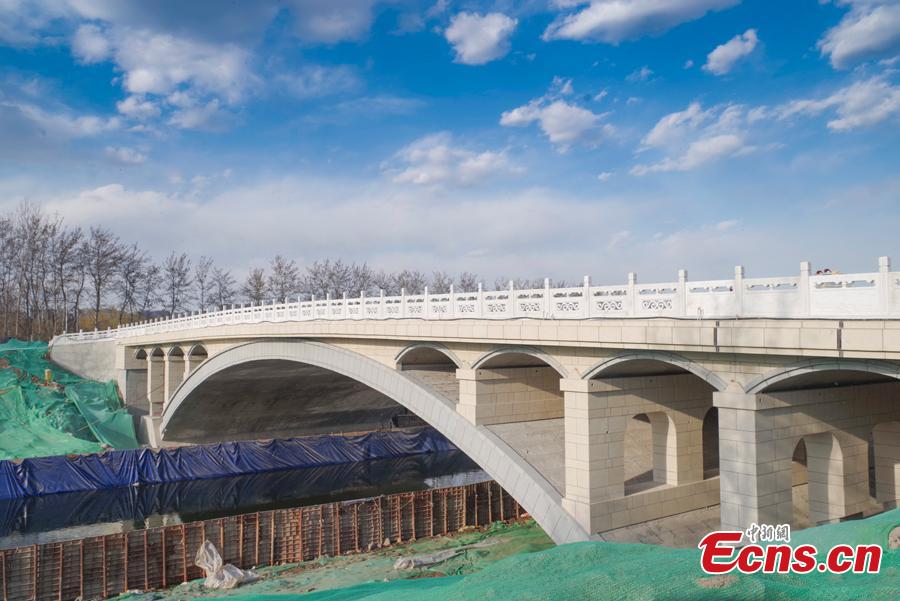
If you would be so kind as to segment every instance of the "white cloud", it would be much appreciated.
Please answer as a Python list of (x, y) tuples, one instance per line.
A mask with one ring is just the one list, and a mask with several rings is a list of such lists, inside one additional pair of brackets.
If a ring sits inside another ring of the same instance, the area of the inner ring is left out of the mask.
[(795, 100), (775, 109), (776, 116), (783, 119), (795, 116), (814, 116), (832, 111), (837, 115), (827, 122), (827, 127), (834, 131), (846, 131), (875, 125), (890, 119), (900, 119), (900, 86), (893, 85), (884, 76), (879, 75), (849, 85), (824, 98)]
[(116, 103), (117, 110), (123, 115), (129, 118), (137, 120), (145, 120), (154, 118), (160, 116), (160, 109), (158, 105), (140, 96), (131, 95)]
[(564, 100), (562, 96), (571, 95), (573, 91), (570, 80), (566, 80), (556, 77), (550, 91), (545, 95), (531, 101), (527, 104), (502, 113), (499, 124), (508, 127), (523, 127), (536, 123), (551, 142), (564, 152), (574, 143), (597, 144), (604, 138), (613, 134), (614, 128), (609, 124), (603, 122), (607, 114), (598, 114)]
[(708, 54), (706, 63), (703, 67), (704, 70), (716, 75), (724, 75), (730, 72), (739, 61), (752, 53), (755, 49), (758, 43), (757, 33), (755, 29), (748, 29), (747, 31), (718, 46)]
[(645, 147), (661, 147), (680, 142), (689, 131), (695, 130), (712, 116), (710, 111), (704, 111), (699, 102), (692, 102), (685, 110), (671, 113), (661, 118), (641, 141)]
[(633, 175), (641, 176), (657, 172), (688, 171), (723, 158), (746, 155), (758, 148), (748, 142), (750, 125), (749, 111), (739, 105), (717, 105), (704, 110), (699, 102), (693, 102), (685, 110), (672, 113), (661, 118), (642, 140), (641, 152), (660, 150), (666, 154), (662, 159), (654, 163), (637, 164), (629, 171)]
[(612, 178), (613, 174), (612, 172), (604, 171), (597, 175), (597, 179), (598, 181), (605, 182)]
[(631, 174), (640, 176), (655, 172), (688, 171), (720, 158), (737, 155), (746, 149), (745, 142), (741, 135), (731, 134), (723, 134), (702, 138), (691, 143), (682, 155), (675, 157), (668, 157), (657, 163), (649, 165), (637, 165), (631, 169)]
[(294, 25), (297, 35), (306, 42), (333, 44), (344, 41), (358, 40), (367, 34), (373, 21), (373, 10), (376, 0), (288, 0), (288, 4), (294, 14)]
[(394, 182), (429, 186), (446, 184), (464, 186), (470, 186), (502, 173), (518, 171), (510, 162), (504, 151), (475, 151), (456, 144), (449, 133), (443, 132), (420, 138), (397, 152), (391, 161), (383, 166), (385, 173), (389, 175)]
[(861, 61), (896, 51), (900, 48), (900, 4), (893, 0), (838, 0), (839, 4), (852, 7), (838, 25), (829, 30), (818, 43), (821, 53), (828, 56), (834, 68), (845, 69)]
[(147, 159), (147, 155), (144, 153), (135, 149), (127, 147), (106, 147), (105, 151), (107, 156), (121, 163), (135, 165), (144, 163)]
[(456, 62), (471, 65), (480, 65), (502, 57), (508, 53), (510, 47), (509, 38), (516, 28), (517, 20), (500, 13), (490, 13), (485, 15), (463, 12), (454, 16), (444, 34), (446, 39), (453, 47), (456, 54)]
[(639, 69), (632, 72), (626, 77), (626, 81), (634, 83), (647, 81), (654, 73), (649, 67), (645, 65)]
[(353, 67), (345, 66), (328, 67), (317, 65), (306, 65), (295, 71), (278, 76), (278, 81), (295, 97), (303, 99), (327, 96), (352, 92), (362, 87), (363, 83)]
[[(741, 0), (592, 0), (588, 6), (559, 17), (550, 24), (543, 34), (545, 40), (562, 39), (599, 41), (614, 44), (626, 39), (635, 39), (647, 34), (663, 32), (681, 23), (699, 18), (711, 11), (724, 9), (737, 4)], [(563, 2), (560, 6), (564, 8), (580, 5), (584, 2)]]
[(98, 26), (91, 24), (87, 24), (79, 27), (74, 34), (72, 42), (72, 53), (83, 62), (88, 64), (102, 61), (108, 59), (110, 55), (110, 46), (109, 41), (103, 32)]
[(693, 67), (694, 63), (692, 59), (688, 59), (684, 62), (683, 67), (685, 69), (689, 69)]
[(224, 111), (219, 100), (214, 98), (204, 103), (187, 105), (174, 111), (169, 118), (168, 123), (181, 129), (193, 129), (213, 131), (217, 131), (225, 128), (232, 118), (230, 114)]
[(44, 134), (52, 137), (71, 138), (91, 137), (121, 128), (121, 124), (118, 118), (113, 117), (109, 118), (92, 115), (77, 115), (66, 109), (61, 109), (55, 112), (32, 104), (0, 101), (0, 106), (14, 109), (26, 119), (35, 125)]
[(144, 30), (126, 30), (116, 32), (113, 36), (114, 55), (116, 63), (124, 72), (124, 87), (129, 93), (166, 95), (186, 85), (200, 93), (216, 95), (230, 102), (239, 100), (256, 78), (250, 70), (251, 57), (247, 50), (232, 44), (215, 44)]

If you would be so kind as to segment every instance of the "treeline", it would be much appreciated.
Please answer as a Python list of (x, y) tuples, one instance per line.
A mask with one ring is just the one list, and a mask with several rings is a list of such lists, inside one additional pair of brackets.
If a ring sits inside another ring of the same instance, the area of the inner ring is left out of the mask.
[[(431, 293), (447, 293), (453, 285), (457, 291), (474, 291), (480, 282), (477, 275), (466, 272), (453, 276), (440, 270), (429, 274), (414, 270), (391, 272), (373, 269), (364, 264), (325, 259), (301, 268), (295, 261), (278, 255), (267, 266), (251, 269), (243, 282), (237, 282), (230, 271), (204, 255), (198, 258), (173, 252), (161, 262), (156, 262), (136, 243), (123, 242), (106, 227), (97, 226), (86, 229), (67, 226), (59, 216), (51, 215), (34, 205), (22, 204), (13, 213), (0, 216), (0, 338), (45, 339), (64, 331), (112, 327), (122, 323), (185, 312), (214, 310), (233, 303), (295, 300), (347, 294), (399, 294), (402, 288), (410, 294), (421, 293), (426, 285)], [(514, 280), (517, 289), (543, 287), (543, 280)], [(495, 289), (507, 288), (509, 279), (497, 278)]]

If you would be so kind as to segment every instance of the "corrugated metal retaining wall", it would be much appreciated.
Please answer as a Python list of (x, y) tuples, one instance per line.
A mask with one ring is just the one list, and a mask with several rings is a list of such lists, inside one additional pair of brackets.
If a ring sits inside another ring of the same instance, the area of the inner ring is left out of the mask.
[(466, 528), (519, 517), (523, 513), (517, 502), (493, 481), (464, 486), (388, 495), (361, 500), (247, 514), (197, 522), (0, 551), (0, 580), (3, 601), (62, 601), (108, 597), (130, 590), (149, 590), (173, 586), (204, 575), (194, 564), (195, 553), (204, 539), (210, 539), (227, 562), (243, 568), (289, 563), (380, 548), (386, 540), (393, 544), (454, 532)]

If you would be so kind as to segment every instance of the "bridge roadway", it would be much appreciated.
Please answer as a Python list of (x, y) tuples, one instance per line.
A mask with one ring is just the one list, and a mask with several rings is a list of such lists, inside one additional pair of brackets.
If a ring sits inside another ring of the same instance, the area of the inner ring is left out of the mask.
[[(145, 411), (144, 433), (152, 444), (277, 437), (307, 433), (366, 430), (396, 424), (412, 412), (441, 431), (505, 487), (558, 543), (581, 540), (625, 526), (719, 504), (722, 528), (743, 528), (752, 523), (800, 523), (794, 507), (795, 485), (809, 483), (803, 522), (824, 523), (895, 506), (900, 496), (900, 316), (897, 277), (883, 261), (880, 273), (836, 277), (802, 274), (772, 311), (778, 318), (727, 315), (754, 305), (752, 284), (737, 280), (698, 288), (722, 288), (720, 300), (706, 302), (705, 317), (686, 318), (689, 286), (684, 277), (667, 288), (674, 301), (651, 310), (675, 315), (640, 315), (637, 286), (619, 295), (629, 314), (616, 317), (595, 315), (591, 306), (609, 300), (586, 282), (580, 296), (550, 290), (467, 293), (425, 296), (420, 317), (412, 317), (410, 298), (360, 297), (353, 315), (349, 299), (243, 307), (100, 332), (56, 337), (50, 346), (53, 360), (84, 376), (117, 380), (129, 407)], [(520, 316), (513, 304), (544, 304), (538, 316)], [(576, 315), (558, 316), (556, 303), (575, 303)], [(475, 307), (473, 319), (458, 316), (466, 302)], [(827, 305), (846, 314), (817, 317)], [(495, 312), (486, 309), (492, 302), (505, 305)]]

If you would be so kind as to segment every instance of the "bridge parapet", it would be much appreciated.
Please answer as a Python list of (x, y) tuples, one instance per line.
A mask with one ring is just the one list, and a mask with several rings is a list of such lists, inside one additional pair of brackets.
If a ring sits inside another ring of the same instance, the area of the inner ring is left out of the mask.
[(635, 274), (630, 274), (625, 285), (593, 286), (588, 276), (578, 287), (551, 288), (547, 279), (542, 289), (516, 290), (511, 281), (508, 289), (493, 291), (458, 292), (414, 294), (368, 296), (364, 294), (294, 302), (232, 305), (213, 312), (197, 312), (141, 322), (104, 331), (82, 332), (66, 336), (81, 340), (125, 338), (223, 325), (322, 320), (367, 320), (418, 319), (429, 320), (474, 319), (497, 320), (526, 318), (564, 320), (649, 318), (696, 319), (768, 318), (773, 319), (884, 319), (900, 317), (900, 272), (892, 272), (889, 257), (880, 257), (878, 272), (850, 274), (812, 274), (809, 263), (801, 263), (799, 275), (773, 278), (745, 278), (743, 267), (736, 267), (734, 278), (727, 280), (689, 281), (685, 270), (680, 271), (676, 283), (638, 284)]

